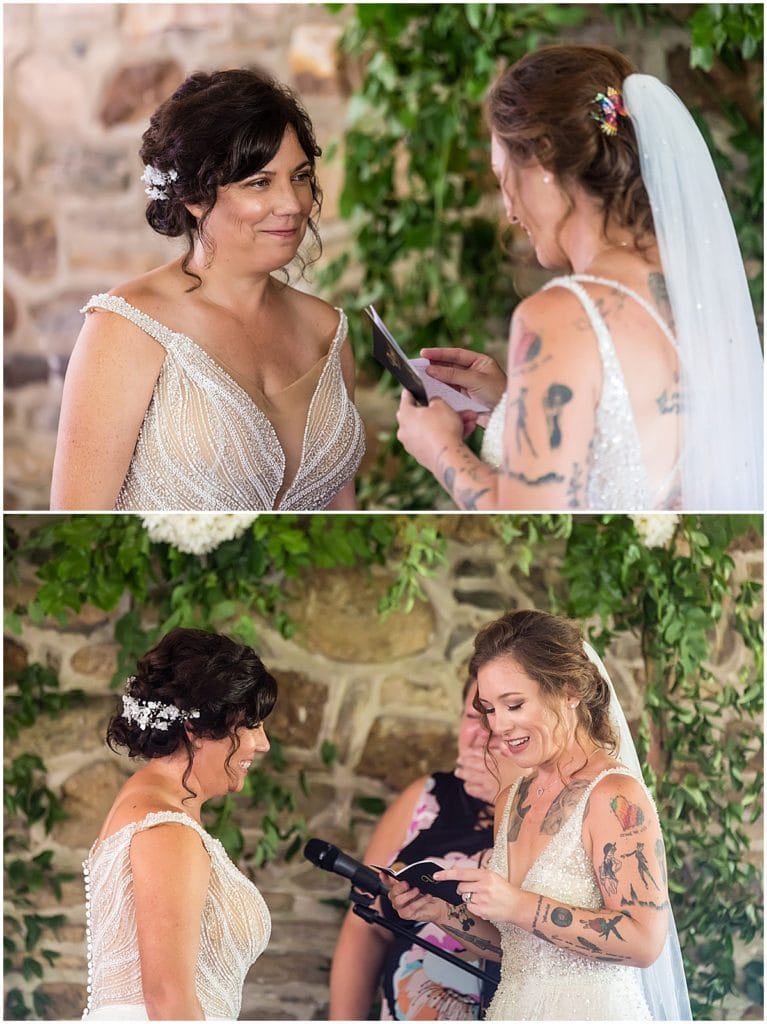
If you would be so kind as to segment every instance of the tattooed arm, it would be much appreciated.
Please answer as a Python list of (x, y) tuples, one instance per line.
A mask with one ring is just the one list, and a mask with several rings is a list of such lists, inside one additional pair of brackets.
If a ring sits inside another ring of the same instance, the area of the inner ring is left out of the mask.
[(558, 508), (584, 508), (595, 412), (601, 381), (601, 366), (593, 337), (579, 328), (583, 315), (578, 301), (562, 288), (536, 294), (519, 304), (511, 323), (503, 462), (497, 471), (484, 463), (463, 443), (461, 418), (443, 403), (434, 400), (427, 408), (418, 408), (409, 394), (404, 394), (398, 415), (400, 441), (413, 456), (434, 474), (459, 507), (472, 510)]
[[(661, 952), (667, 932), (669, 906), (664, 853), (659, 824), (652, 806), (639, 782), (624, 776), (608, 776), (593, 791), (585, 814), (584, 843), (591, 846), (592, 861), (604, 905), (598, 909), (578, 907), (504, 883), (502, 890), (490, 876), (492, 872), (456, 868), (435, 873), (435, 878), (459, 880), (459, 891), (472, 891), (471, 910), (479, 916), (489, 915), (496, 921), (507, 920), (550, 943), (595, 960), (641, 967), (650, 966)], [(510, 843), (514, 819), (510, 818)], [(524, 811), (524, 800), (518, 803)]]
[[(431, 921), (450, 934), (462, 944), (463, 949), (456, 951), (456, 955), (464, 959), (475, 959), (482, 958), (495, 961), (501, 961), (500, 936), (498, 930), (488, 921), (481, 918), (469, 904), (463, 903), (455, 907), (441, 899), (424, 895), (417, 889), (397, 880), (389, 889), (389, 899), (398, 914), (404, 919), (420, 921)], [(472, 869), (495, 877), (501, 884), (505, 884), (499, 876), (485, 869)]]
[(656, 813), (644, 790), (636, 780), (625, 776), (607, 776), (590, 795), (584, 819), (584, 842), (591, 845), (592, 861), (604, 907), (599, 910), (586, 910), (567, 906), (543, 896), (536, 896), (534, 908), (531, 901), (525, 912), (533, 918), (527, 927), (541, 938), (597, 959), (646, 967), (655, 961), (663, 948), (668, 928), (669, 903), (664, 848)]

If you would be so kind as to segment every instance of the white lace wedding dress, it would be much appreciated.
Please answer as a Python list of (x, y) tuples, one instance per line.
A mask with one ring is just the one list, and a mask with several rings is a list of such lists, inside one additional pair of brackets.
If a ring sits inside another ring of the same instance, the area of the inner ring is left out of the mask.
[(267, 395), (246, 390), (194, 340), (163, 325), (119, 296), (103, 294), (92, 296), (81, 312), (104, 310), (126, 318), (162, 345), (166, 353), (115, 508), (124, 511), (322, 510), (355, 474), (365, 450), (362, 421), (345, 388), (340, 359), (348, 328), (346, 315), (339, 309), (339, 324), (327, 354), (305, 374), (280, 392)]
[[(668, 327), (651, 305), (640, 295), (618, 282), (588, 275), (573, 275), (552, 279), (543, 288), (563, 287), (572, 292), (580, 301), (590, 321), (597, 343), (603, 370), (603, 384), (596, 415), (596, 424), (586, 491), (586, 507), (590, 510), (649, 510), (666, 507), (666, 501), (673, 492), (679, 463), (655, 490), (651, 488), (627, 386), (609, 329), (583, 283), (606, 284), (635, 300), (649, 314), (676, 352), (675, 340)], [(502, 466), (507, 399), (505, 394), (490, 416), (483, 440), (481, 458), (496, 469)]]
[[(500, 931), (502, 948), (501, 979), (486, 1015), (487, 1020), (581, 1020), (596, 1021), (653, 1019), (642, 990), (639, 968), (600, 962), (556, 946), (508, 922), (493, 922)], [(601, 909), (603, 905), (591, 861), (582, 843), (582, 830), (585, 807), (594, 788), (609, 774), (633, 774), (626, 768), (611, 768), (600, 773), (585, 791), (564, 826), (545, 846), (525, 876), (521, 888), (579, 907)], [(518, 782), (511, 787), (488, 868), (508, 879), (507, 838), (509, 813)]]
[(268, 909), (257, 888), (235, 867), (221, 844), (184, 812), (152, 812), (143, 819), (124, 827), (93, 846), (84, 864), (88, 961), (88, 1004), (83, 1018), (97, 1020), (148, 1019), (143, 997), (130, 864), (130, 842), (138, 832), (169, 823), (185, 825), (197, 832), (211, 858), (211, 872), (208, 894), (202, 917), (201, 937), (196, 976), (196, 990), (206, 1018), (236, 1020), (240, 1011), (243, 983), (249, 967), (265, 949), (270, 936), (271, 922)]

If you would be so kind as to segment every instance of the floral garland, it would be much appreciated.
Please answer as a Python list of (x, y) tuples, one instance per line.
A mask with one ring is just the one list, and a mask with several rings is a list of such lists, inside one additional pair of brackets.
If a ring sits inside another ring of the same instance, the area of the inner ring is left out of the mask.
[(629, 516), (633, 523), (637, 533), (645, 547), (649, 548), (660, 547), (666, 547), (672, 538), (679, 522), (681, 516), (671, 513), (649, 513), (647, 514), (633, 514)]
[(182, 552), (198, 555), (206, 554), (214, 550), (224, 542), (238, 538), (249, 528), (257, 517), (257, 513), (197, 513), (195, 514), (148, 514), (141, 517), (144, 526), (153, 542), (169, 543)]

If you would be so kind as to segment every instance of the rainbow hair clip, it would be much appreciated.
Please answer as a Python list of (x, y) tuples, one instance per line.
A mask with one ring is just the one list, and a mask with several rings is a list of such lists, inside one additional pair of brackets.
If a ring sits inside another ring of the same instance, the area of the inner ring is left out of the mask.
[(618, 131), (618, 116), (628, 117), (629, 116), (624, 106), (622, 94), (613, 87), (609, 87), (606, 94), (598, 92), (592, 102), (599, 106), (599, 112), (591, 112), (591, 117), (598, 122), (603, 133), (609, 136), (615, 136)]

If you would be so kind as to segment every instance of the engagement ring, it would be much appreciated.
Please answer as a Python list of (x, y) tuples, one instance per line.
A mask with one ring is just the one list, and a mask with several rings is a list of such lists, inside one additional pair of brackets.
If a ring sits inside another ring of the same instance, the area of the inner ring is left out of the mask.
[(470, 903), (472, 898), (473, 894), (472, 892), (465, 892), (461, 894), (462, 898), (465, 903)]

